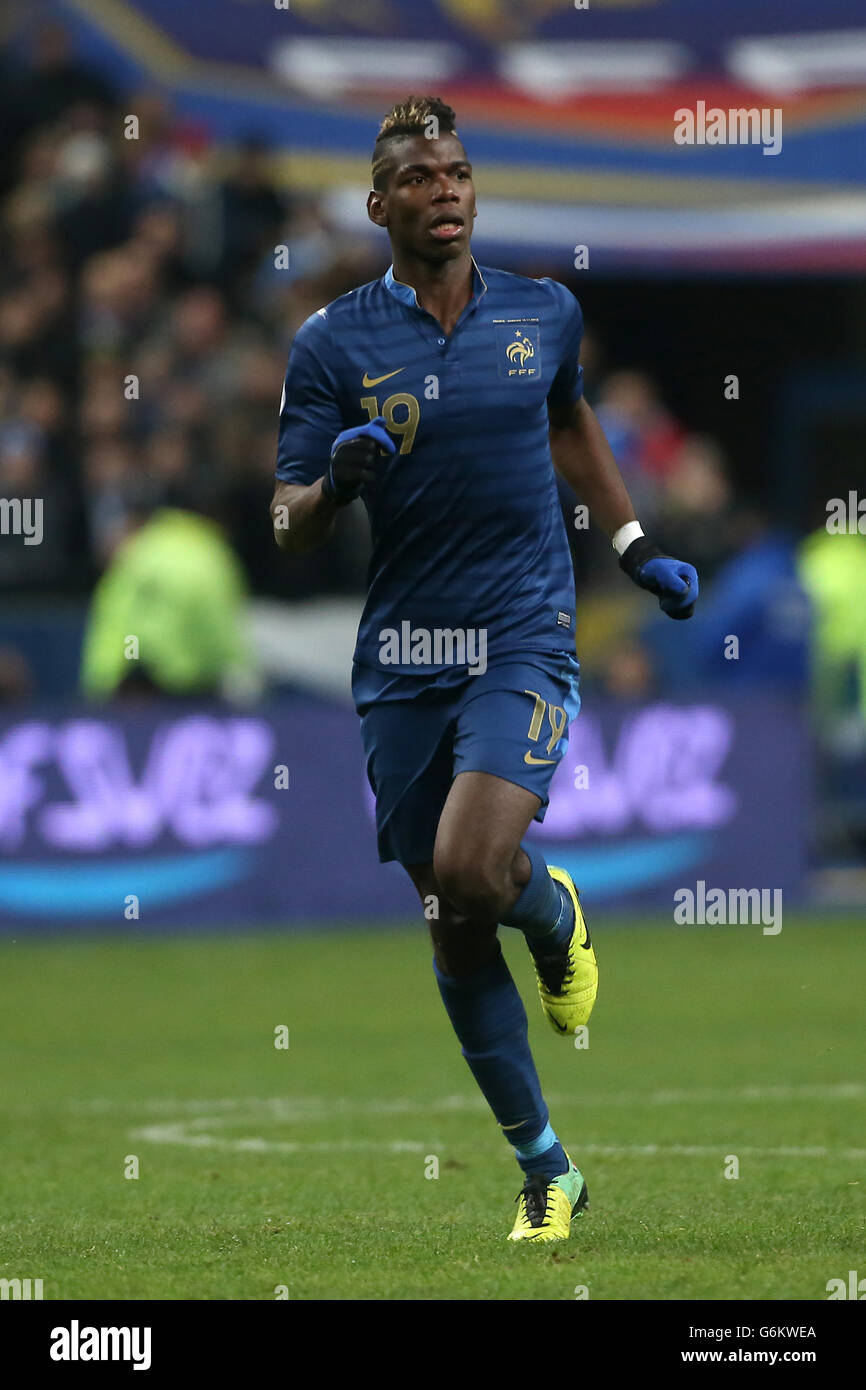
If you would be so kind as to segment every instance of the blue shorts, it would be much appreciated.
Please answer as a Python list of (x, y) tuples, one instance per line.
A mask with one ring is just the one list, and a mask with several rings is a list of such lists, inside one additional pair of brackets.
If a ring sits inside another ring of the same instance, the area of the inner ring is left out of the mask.
[(462, 771), (484, 771), (532, 791), (542, 803), (534, 819), (544, 820), (551, 778), (567, 748), (569, 724), (580, 708), (578, 688), (579, 664), (572, 653), (532, 654), (499, 663), (449, 690), (438, 688), (432, 683), (416, 698), (376, 702), (365, 709), (361, 722), (368, 777), (375, 797), (379, 860), (411, 865), (431, 863), (439, 820), (453, 780)]

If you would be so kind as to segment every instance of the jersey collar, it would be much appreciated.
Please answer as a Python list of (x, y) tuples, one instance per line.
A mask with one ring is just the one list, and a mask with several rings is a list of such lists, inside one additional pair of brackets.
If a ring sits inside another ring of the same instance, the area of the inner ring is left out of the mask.
[[(425, 312), (418, 302), (416, 293), (413, 287), (397, 280), (394, 275), (393, 263), (388, 269), (383, 278), (384, 286), (392, 296), (408, 307), (415, 308)], [(488, 287), (479, 269), (474, 257), (472, 257), (473, 275), (473, 291), (471, 299), (467, 308), (474, 307), (481, 298), (487, 291)]]

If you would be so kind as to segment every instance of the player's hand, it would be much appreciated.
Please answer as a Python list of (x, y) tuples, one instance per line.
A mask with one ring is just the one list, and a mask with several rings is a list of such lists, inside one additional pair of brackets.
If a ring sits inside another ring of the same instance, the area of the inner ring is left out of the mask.
[(639, 537), (630, 544), (620, 558), (620, 566), (636, 584), (658, 596), (661, 609), (669, 616), (678, 620), (691, 618), (699, 593), (698, 575), (693, 566), (665, 555), (647, 537)]
[(342, 431), (334, 442), (328, 469), (322, 480), (322, 493), (338, 506), (346, 505), (359, 496), (362, 488), (374, 480), (381, 461), (381, 449), (392, 455), (396, 452), (396, 447), (386, 430), (384, 416), (378, 416), (369, 423)]

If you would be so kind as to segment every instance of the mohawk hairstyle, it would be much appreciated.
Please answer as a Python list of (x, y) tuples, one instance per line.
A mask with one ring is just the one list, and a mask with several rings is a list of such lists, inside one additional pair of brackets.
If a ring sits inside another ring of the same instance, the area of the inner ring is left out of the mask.
[(455, 125), (456, 118), (454, 110), (439, 97), (427, 96), (409, 96), (404, 101), (396, 103), (385, 117), (379, 129), (372, 156), (372, 179), (374, 189), (382, 190), (389, 161), (388, 141), (408, 136), (423, 135), (430, 129), (429, 120), (432, 116), (438, 123), (438, 133), (458, 135)]

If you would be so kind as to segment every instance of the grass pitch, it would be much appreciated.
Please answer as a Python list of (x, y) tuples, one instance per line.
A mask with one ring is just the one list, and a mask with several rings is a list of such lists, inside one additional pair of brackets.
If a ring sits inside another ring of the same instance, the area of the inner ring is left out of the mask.
[[(567, 1244), (525, 1248), (506, 1241), (521, 1175), (474, 1086), (437, 995), (424, 930), (95, 941), (4, 942), (0, 947), (0, 1029), (5, 1065), (0, 1083), (0, 1276), (43, 1279), (45, 1299), (273, 1299), (282, 1287), (291, 1299), (573, 1299), (583, 1286), (596, 1299), (826, 1299), (826, 1281), (866, 1267), (862, 924), (834, 919), (788, 922), (778, 937), (764, 937), (759, 927), (626, 926), (592, 921), (602, 980), (587, 1050), (554, 1036), (541, 1016), (525, 945), (518, 933), (502, 929), (503, 944), (527, 1005), (533, 1045), (555, 1127), (588, 1180), (591, 1205)], [(281, 1027), (288, 1029), (288, 1048), (274, 1047)]]

